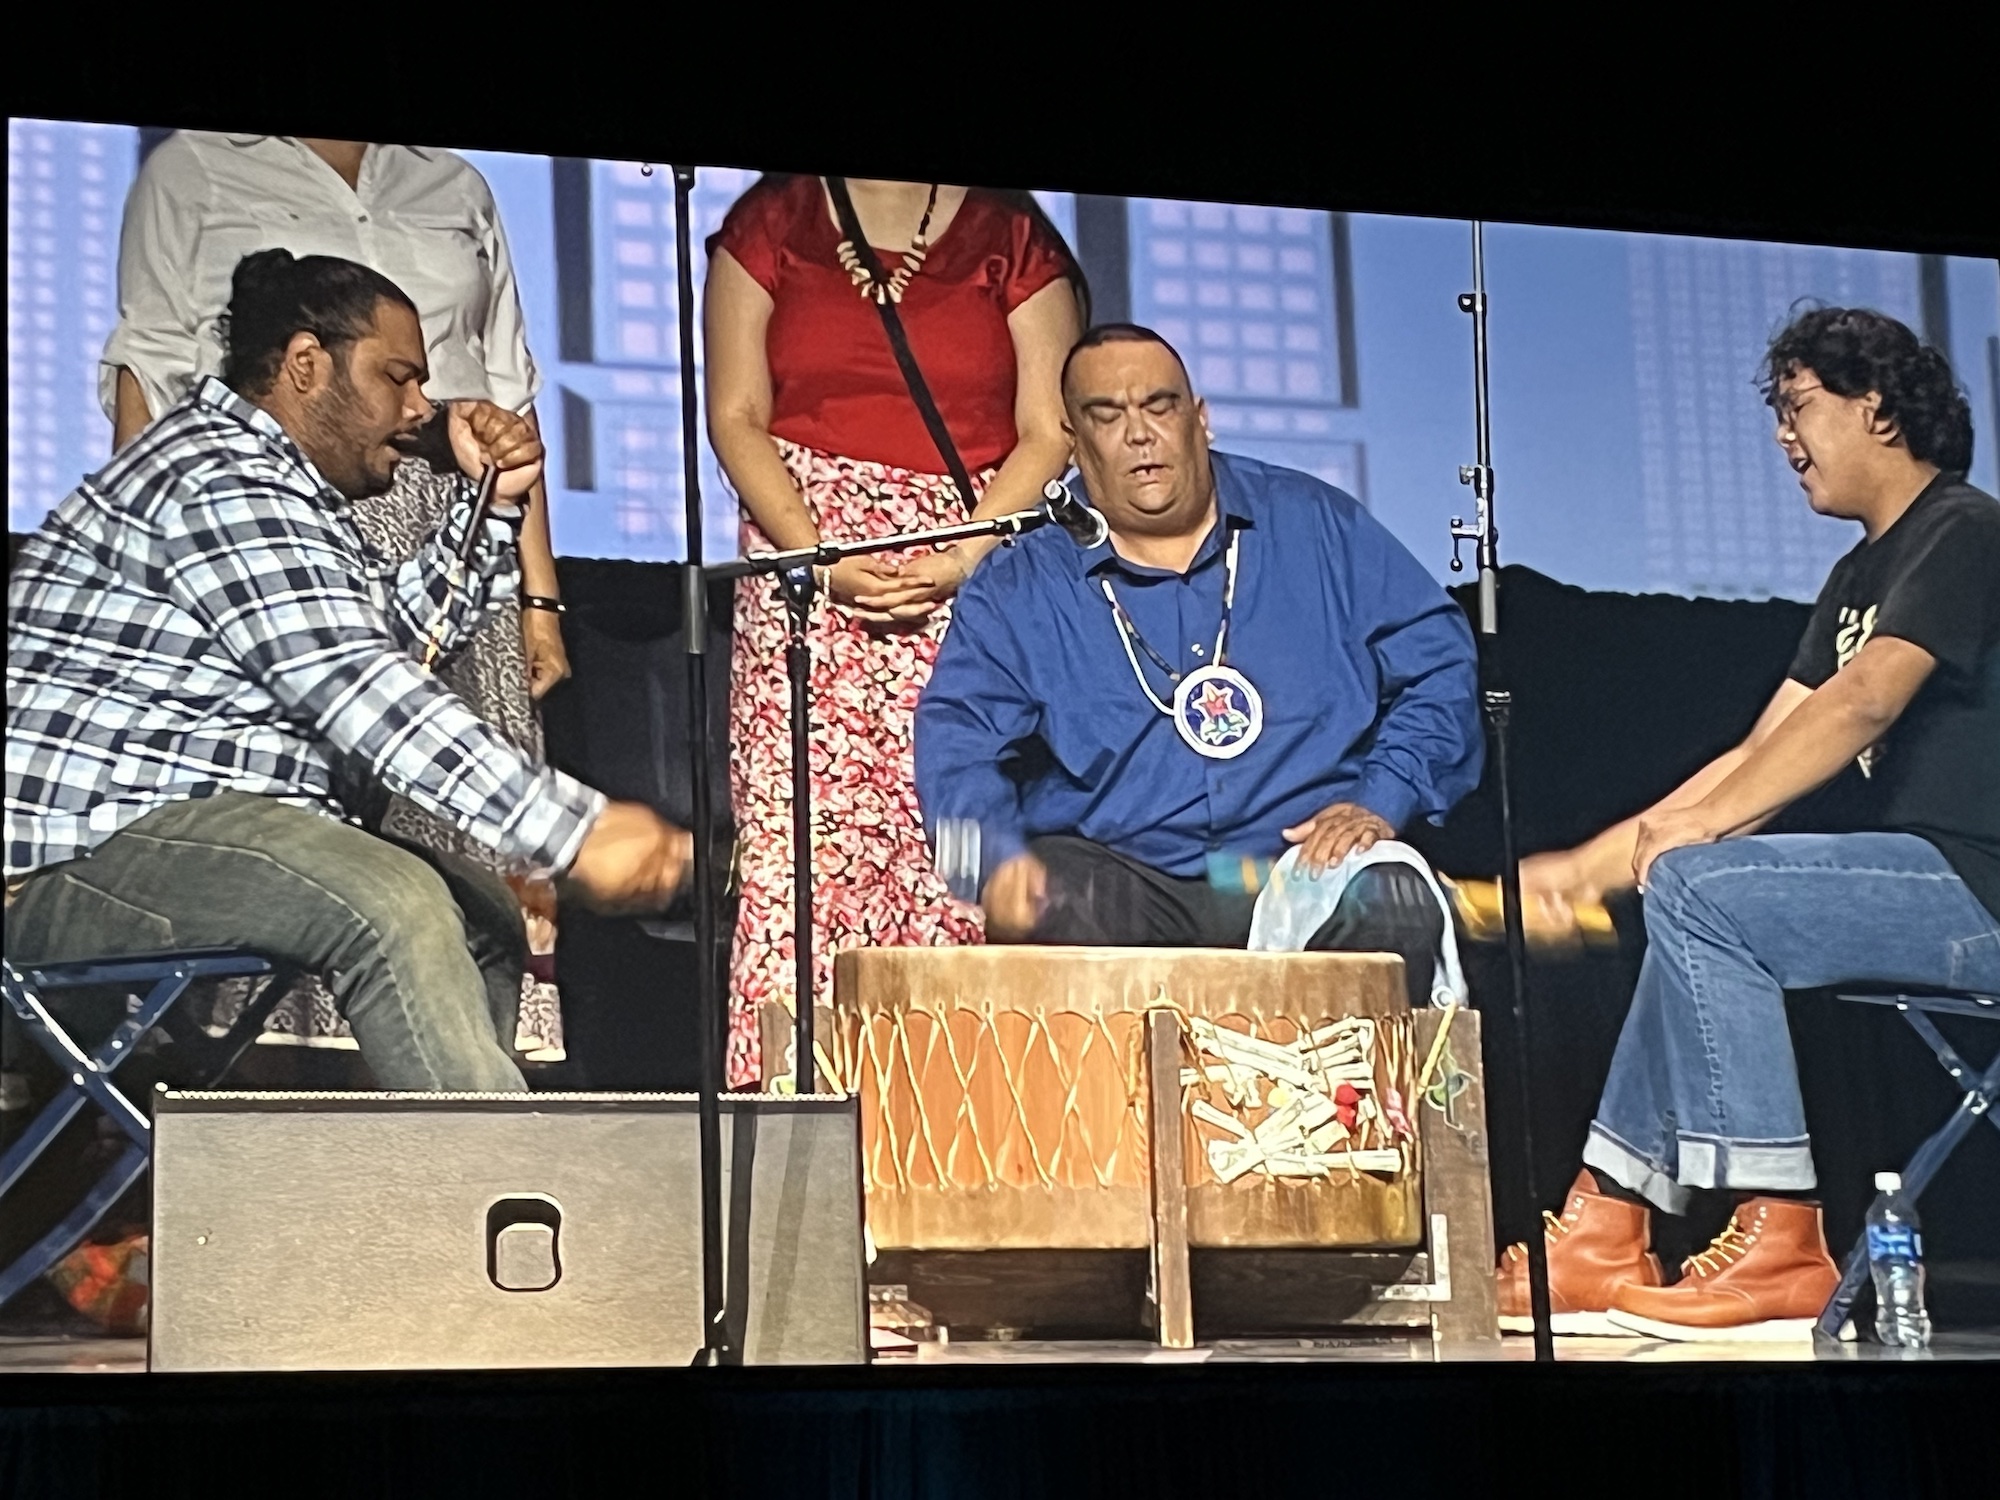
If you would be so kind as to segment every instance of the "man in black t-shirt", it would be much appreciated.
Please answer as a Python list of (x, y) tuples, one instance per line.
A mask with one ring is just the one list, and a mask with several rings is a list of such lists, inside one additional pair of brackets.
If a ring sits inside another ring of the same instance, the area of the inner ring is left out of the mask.
[[(1789, 673), (1746, 738), (1657, 804), (1576, 848), (1523, 861), (1524, 905), (1547, 923), (1632, 884), (1644, 891), (1649, 947), (1576, 1181), (1546, 1234), (1556, 1331), (1691, 1339), (1806, 1338), (1838, 1279), (1809, 1190), (1816, 1185), (1782, 991), (1858, 981), (2000, 993), (2000, 503), (1964, 482), (1974, 442), (1968, 405), (1943, 358), (1898, 322), (1874, 311), (1822, 308), (1800, 314), (1767, 351), (1764, 386), (1783, 449), (1814, 511), (1860, 522), (1864, 539), (1832, 569)], [(1703, 1188), (1742, 1194), (1728, 1228), (1668, 1286), (1650, 1249), (1649, 1204), (1680, 1213)], [(1874, 803), (1869, 832), (1757, 836), (1760, 826), (1855, 763)], [(1503, 1325), (1526, 1326), (1525, 1246), (1512, 1246), (1500, 1266)]]

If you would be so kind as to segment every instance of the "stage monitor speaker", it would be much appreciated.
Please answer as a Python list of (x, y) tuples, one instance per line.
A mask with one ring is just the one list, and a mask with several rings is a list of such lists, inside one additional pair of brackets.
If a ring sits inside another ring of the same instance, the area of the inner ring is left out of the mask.
[[(697, 1110), (693, 1095), (161, 1093), (155, 1097), (150, 1368), (173, 1372), (687, 1365), (703, 1344)], [(746, 1364), (859, 1363), (867, 1357), (867, 1319), (857, 1105), (854, 1099), (733, 1095), (723, 1097), (723, 1197), (731, 1340)]]

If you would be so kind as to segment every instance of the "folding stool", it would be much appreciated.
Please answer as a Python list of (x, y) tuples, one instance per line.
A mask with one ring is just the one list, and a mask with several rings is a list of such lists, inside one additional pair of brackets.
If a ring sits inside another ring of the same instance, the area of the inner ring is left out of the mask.
[[(19, 967), (0, 959), (0, 984), (9, 1010), (66, 1076), (63, 1086), (0, 1156), (0, 1198), (6, 1195), (86, 1104), (96, 1104), (127, 1138), (124, 1150), (61, 1222), (0, 1271), (0, 1306), (68, 1255), (148, 1168), (152, 1129), (146, 1111), (113, 1085), (112, 1075), (163, 1022), (194, 981), (268, 975), (262, 989), (221, 1038), (194, 1024), (175, 1029), (172, 1040), (177, 1085), (203, 1089), (215, 1083), (255, 1037), (290, 983), (291, 972), (267, 958), (239, 950), (211, 949)], [(54, 1012), (49, 999), (58, 991), (128, 985), (128, 1012), (92, 1050), (78, 1044)]]
[[(1992, 1108), (2000, 1098), (2000, 1049), (1982, 1072), (1966, 1062), (1935, 1026), (1932, 1015), (1955, 1015), (2000, 1022), (2000, 996), (1968, 992), (1876, 993), (1841, 991), (1835, 998), (1858, 1003), (1894, 1006), (1928, 1044), (1942, 1066), (1965, 1092), (1948, 1120), (1919, 1147), (1901, 1174), (1903, 1194), (1914, 1203), (1981, 1117), (2000, 1130), (2000, 1114)], [(1837, 1337), (1870, 1270), (1865, 1230), (1845, 1259), (1840, 1283), (1818, 1321), (1817, 1330), (1828, 1338)]]

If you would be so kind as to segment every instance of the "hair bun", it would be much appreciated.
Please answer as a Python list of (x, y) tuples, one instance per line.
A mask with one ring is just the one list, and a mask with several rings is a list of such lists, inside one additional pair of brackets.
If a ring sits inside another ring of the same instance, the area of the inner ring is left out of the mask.
[(367, 266), (334, 257), (310, 255), (296, 257), (286, 249), (271, 247), (242, 256), (232, 273), (232, 296), (216, 327), (224, 349), (221, 377), (235, 392), (255, 398), (269, 390), (292, 339), (300, 333), (311, 334), (326, 350), (339, 352), (373, 330), (377, 302), (390, 301), (416, 313), (414, 302), (395, 283)]
[(238, 263), (232, 277), (232, 302), (246, 295), (253, 297), (272, 291), (290, 279), (290, 273), (297, 262), (291, 252), (283, 248), (268, 248), (245, 255)]

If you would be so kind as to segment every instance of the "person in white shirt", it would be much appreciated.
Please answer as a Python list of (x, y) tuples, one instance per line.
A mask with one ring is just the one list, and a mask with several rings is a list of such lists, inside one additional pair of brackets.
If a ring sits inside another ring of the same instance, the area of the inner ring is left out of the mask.
[[(452, 152), (397, 144), (182, 131), (169, 136), (145, 160), (126, 202), (119, 258), (119, 319), (102, 356), (98, 388), (118, 449), (223, 364), (220, 324), (237, 264), (250, 252), (271, 248), (348, 259), (378, 271), (407, 292), (419, 310), (430, 375), (424, 393), (434, 400), (481, 399), (530, 417), (542, 381), (528, 347), (510, 250), (492, 193), (477, 170)], [(535, 758), (543, 752), (535, 701), (570, 673), (559, 626), (560, 597), (549, 532), (545, 485), (536, 484), (519, 538), (521, 605), (502, 610), (439, 674), (480, 716)], [(354, 519), (373, 548), (394, 561), (408, 560), (439, 529), (452, 480), (419, 461), (405, 461), (389, 493), (357, 504)], [(398, 796), (372, 812), (382, 831), (476, 860), (489, 857), (465, 836)], [(561, 1056), (561, 1017), (554, 987), (525, 977), (518, 1044), (530, 1058)], [(345, 1034), (330, 995), (316, 985), (280, 1008), (272, 1027), (314, 1039)], [(541, 891), (523, 888), (536, 952), (552, 952), (551, 906)]]

